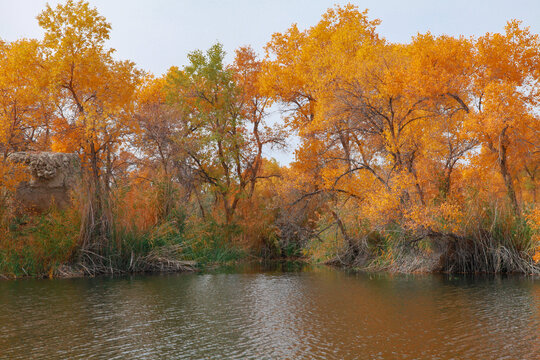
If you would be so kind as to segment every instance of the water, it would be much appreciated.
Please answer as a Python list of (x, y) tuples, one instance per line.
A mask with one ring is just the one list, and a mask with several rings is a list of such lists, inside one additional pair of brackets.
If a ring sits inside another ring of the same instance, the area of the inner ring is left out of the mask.
[(477, 279), (426, 275), (404, 276), (352, 274), (329, 268), (312, 268), (289, 271), (252, 268), (234, 269), (229, 273), (138, 276), (119, 278), (0, 281), (0, 359), (305, 359), (540, 359), (540, 281), (522, 277)]

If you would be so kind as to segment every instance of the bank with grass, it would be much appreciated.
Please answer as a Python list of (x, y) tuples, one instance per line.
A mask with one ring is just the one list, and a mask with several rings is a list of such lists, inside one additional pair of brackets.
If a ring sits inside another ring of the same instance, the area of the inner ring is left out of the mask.
[(242, 243), (243, 229), (236, 225), (227, 227), (212, 221), (195, 223), (180, 213), (146, 231), (123, 228), (114, 231), (108, 247), (97, 252), (80, 247), (80, 224), (78, 213), (73, 209), (60, 210), (54, 209), (38, 216), (22, 215), (13, 219), (7, 232), (0, 242), (0, 277), (6, 279), (26, 277), (74, 277), (142, 273), (195, 271), (252, 261), (281, 260), (292, 260), (369, 272), (491, 274), (502, 273), (532, 275), (540, 275), (540, 266), (536, 239), (537, 231), (527, 220), (527, 216), (516, 217), (501, 208), (491, 207), (467, 223), (458, 233), (450, 232), (446, 233), (425, 229), (421, 232), (414, 232), (397, 224), (391, 224), (382, 229), (371, 229), (360, 236), (343, 236), (336, 223), (317, 236), (313, 235), (321, 232), (304, 228), (309, 240), (297, 235), (285, 239), (287, 225), (283, 224), (257, 247), (248, 247)]
[(216, 266), (226, 265), (248, 260), (248, 254), (242, 247), (229, 243), (225, 237), (227, 231), (212, 223), (186, 229), (177, 222), (166, 222), (146, 232), (131, 231), (124, 229), (116, 231), (107, 248), (101, 249), (99, 253), (81, 247), (79, 239), (80, 231), (80, 221), (69, 211), (52, 210), (39, 216), (23, 216), (15, 218), (7, 233), (0, 241), (0, 277), (6, 279), (26, 277), (73, 277), (107, 275), (115, 275), (135, 273), (196, 271)]

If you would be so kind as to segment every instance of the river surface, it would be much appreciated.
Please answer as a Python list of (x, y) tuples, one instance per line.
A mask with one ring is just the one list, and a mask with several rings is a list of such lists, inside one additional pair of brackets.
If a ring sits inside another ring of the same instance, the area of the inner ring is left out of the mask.
[(540, 359), (540, 281), (522, 277), (473, 278), (427, 275), (352, 274), (326, 267), (271, 267), (250, 266), (217, 273), (134, 276), (113, 278), (0, 281), (0, 359), (357, 359)]

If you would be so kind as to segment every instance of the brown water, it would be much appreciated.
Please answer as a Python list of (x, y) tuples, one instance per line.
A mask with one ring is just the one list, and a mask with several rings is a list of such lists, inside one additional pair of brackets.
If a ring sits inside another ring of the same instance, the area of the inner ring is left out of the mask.
[(299, 271), (267, 270), (260, 268), (243, 268), (229, 273), (140, 276), (113, 279), (29, 280), (0, 282), (0, 359), (9, 359), (345, 359), (540, 359), (540, 281), (522, 277), (502, 278), (471, 278), (436, 276), (403, 276), (352, 274), (329, 268), (310, 268)]

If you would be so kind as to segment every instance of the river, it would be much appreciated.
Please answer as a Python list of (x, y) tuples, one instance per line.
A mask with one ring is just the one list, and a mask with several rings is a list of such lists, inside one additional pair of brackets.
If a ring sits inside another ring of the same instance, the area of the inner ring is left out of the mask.
[(147, 275), (112, 278), (0, 281), (0, 359), (345, 359), (540, 359), (540, 281), (524, 277), (472, 277), (433, 275), (354, 274), (327, 267), (283, 266), (245, 266), (218, 272), (198, 274)]

